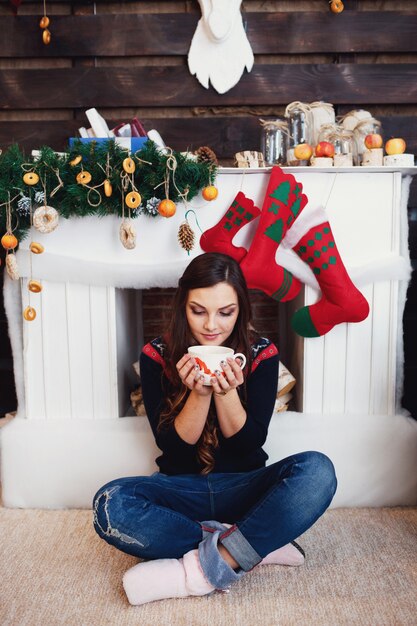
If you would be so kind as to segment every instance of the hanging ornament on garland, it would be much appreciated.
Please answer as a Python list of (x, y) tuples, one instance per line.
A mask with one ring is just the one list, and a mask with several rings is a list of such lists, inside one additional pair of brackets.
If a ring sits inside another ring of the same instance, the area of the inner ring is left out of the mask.
[(218, 161), (217, 157), (215, 153), (212, 149), (207, 146), (201, 146), (194, 152), (197, 157), (197, 161), (201, 163), (206, 163), (212, 165), (218, 166)]
[(73, 159), (69, 161), (69, 165), (72, 167), (74, 167), (78, 165), (82, 161), (82, 157), (81, 155), (77, 155), (77, 156), (73, 158)]
[[(31, 225), (29, 217), (30, 195), (33, 213), (39, 208), (50, 205), (56, 208), (60, 217), (67, 219), (72, 217), (122, 215), (122, 194), (124, 201), (129, 192), (137, 192), (141, 197), (141, 203), (135, 195), (133, 207), (124, 207), (130, 209), (132, 218), (140, 215), (144, 217), (159, 217), (159, 204), (162, 216), (172, 216), (180, 204), (197, 196), (204, 188), (213, 184), (216, 168), (212, 163), (196, 160), (185, 154), (171, 150), (162, 153), (152, 141), (147, 141), (140, 151), (128, 157), (126, 151), (110, 139), (103, 143), (75, 141), (65, 155), (59, 154), (47, 146), (41, 147), (36, 156), (27, 158), (15, 144), (0, 154), (0, 204), (8, 199), (7, 192), (12, 189), (16, 190), (16, 196), (11, 196), (12, 214), (18, 221), (12, 232), (20, 242), (28, 234)], [(0, 211), (0, 238), (6, 231), (6, 211)], [(122, 166), (126, 158), (131, 159), (136, 167), (130, 175)], [(121, 187), (121, 178), (124, 174), (130, 182), (126, 190)], [(42, 197), (44, 181), (50, 191), (46, 200)], [(92, 177), (88, 184), (85, 175), (86, 170)], [(79, 183), (76, 178), (80, 172), (84, 172)]]
[(150, 216), (154, 217), (158, 215), (159, 215), (158, 207), (160, 203), (160, 198), (154, 196), (148, 200), (147, 201), (145, 206), (142, 210), (142, 212)]
[(216, 155), (212, 149), (207, 146), (202, 146), (196, 150), (197, 161), (201, 163), (205, 163), (209, 165), (209, 185), (202, 190), (202, 194), (203, 198), (207, 201), (211, 201), (217, 198), (218, 194), (218, 190), (212, 183), (211, 176), (211, 172), (218, 164), (218, 160)]
[(180, 224), (178, 231), (178, 239), (180, 246), (190, 254), (190, 252), (194, 247), (195, 237), (194, 232), (186, 219), (185, 221)]
[(32, 241), (29, 248), (32, 253), (36, 254), (40, 254), (44, 252), (44, 246), (41, 244), (37, 242)]
[(209, 185), (202, 190), (202, 194), (203, 198), (207, 201), (211, 201), (216, 199), (218, 195), (218, 189), (213, 185)]
[(9, 251), (9, 250), (13, 250), (17, 247), (18, 243), (17, 239), (13, 233), (9, 232), (5, 232), (7, 233), (3, 235), (1, 239), (1, 244), (3, 248)]
[(45, 200), (45, 192), (43, 191), (36, 191), (35, 194), (35, 199), (34, 197), (35, 204), (44, 204)]
[(46, 0), (44, 0), (43, 4), (44, 8), (44, 14), (39, 23), (40, 28), (43, 30), (42, 35), (42, 40), (45, 45), (49, 45), (49, 44), (51, 40), (51, 33), (49, 29), (50, 21), (49, 17), (46, 14)]
[(197, 225), (201, 233), (203, 232), (200, 226), (195, 212), (193, 209), (188, 209), (185, 214), (185, 220), (180, 224), (177, 237), (180, 245), (185, 251), (189, 254), (194, 247), (195, 243), (195, 234), (190, 225), (188, 221), (188, 216), (191, 212), (193, 214)]
[(342, 12), (344, 9), (344, 5), (342, 1), (340, 0), (329, 0), (330, 6), (330, 8), (332, 12), (337, 14)]
[(105, 179), (104, 184), (104, 192), (106, 197), (111, 197), (113, 191), (112, 186), (109, 179)]
[[(58, 224), (58, 214), (55, 209), (46, 205), (47, 194), (46, 193), (46, 183), (44, 179), (43, 183), (44, 187), (44, 191), (34, 195), (39, 199), (42, 197), (45, 205), (36, 209), (35, 214), (38, 210), (38, 218), (41, 232), (50, 232), (44, 228), (49, 228), (55, 217), (56, 217), (56, 225), (51, 229), (54, 230)], [(29, 293), (29, 305), (23, 310), (23, 318), (27, 321), (33, 321), (36, 317), (36, 312), (35, 308), (31, 306), (31, 293), (40, 293), (42, 290), (42, 284), (38, 281), (33, 279), (33, 270), (32, 255), (30, 255), (30, 277), (27, 286)], [(29, 247), (32, 254), (38, 254), (43, 253), (44, 247), (40, 244), (32, 240)], [(29, 197), (30, 203), (30, 222), (31, 226), (35, 226), (34, 220), (35, 216), (32, 210), (32, 206), (31, 197)], [(51, 216), (50, 221), (46, 216)], [(53, 213), (55, 210), (56, 216)]]
[(18, 244), (18, 240), (13, 233), (12, 227), (11, 206), (10, 194), (8, 191), (8, 201), (4, 204), (6, 204), (6, 233), (2, 237), (0, 242), (3, 248), (8, 251), (14, 250)]
[(133, 174), (136, 168), (135, 164), (132, 158), (128, 157), (126, 158), (125, 158), (122, 165), (125, 172), (129, 174)]
[(17, 213), (23, 217), (29, 215), (30, 209), (30, 198), (26, 196), (22, 196), (19, 200), (17, 204), (17, 208), (16, 209)]
[(188, 186), (184, 186), (182, 191), (178, 186), (176, 180), (176, 173), (178, 165), (178, 161), (171, 148), (166, 148), (169, 152), (166, 162), (166, 166), (165, 177), (163, 182), (165, 190), (165, 199), (160, 202), (158, 206), (158, 213), (164, 217), (171, 218), (176, 212), (176, 205), (170, 198), (170, 180), (172, 177), (172, 186), (176, 191), (183, 202), (187, 203), (188, 195), (190, 190)]
[(33, 307), (29, 306), (28, 306), (24, 309), (23, 316), (26, 321), (33, 321), (36, 317), (36, 311)]
[(39, 232), (44, 233), (49, 233), (53, 231), (57, 228), (59, 220), (59, 216), (57, 211), (55, 208), (45, 205), (36, 209), (33, 215), (33, 225)]
[(32, 171), (25, 173), (23, 176), (23, 182), (27, 185), (31, 186), (36, 185), (39, 181), (39, 177), (37, 173), (33, 171)]
[[(122, 190), (122, 221), (119, 230), (119, 238), (123, 246), (128, 250), (136, 248), (136, 230), (131, 221), (131, 210), (140, 207), (141, 197), (137, 191), (135, 186), (133, 173), (134, 173), (136, 167), (134, 162), (130, 157), (125, 159), (124, 160), (122, 165), (124, 172), (120, 172), (120, 182)], [(128, 208), (128, 218), (125, 218), (125, 204)], [(130, 185), (133, 190), (124, 195)]]
[(82, 171), (77, 174), (76, 179), (77, 183), (81, 185), (87, 185), (91, 182), (92, 178), (92, 176), (89, 171), (84, 170), (80, 170)]
[(173, 216), (176, 212), (176, 206), (174, 202), (167, 198), (159, 202), (158, 209), (159, 214), (165, 218), (169, 218)]
[(36, 280), (31, 279), (28, 283), (28, 289), (33, 293), (39, 293), (41, 290), (42, 292), (42, 286), (40, 282)]
[(119, 231), (119, 237), (121, 242), (126, 249), (134, 249), (136, 246), (136, 230), (133, 225), (130, 219), (123, 219)]
[(20, 277), (17, 264), (16, 255), (13, 253), (7, 255), (5, 260), (6, 270), (8, 274), (12, 280), (18, 280)]
[(178, 240), (180, 245), (183, 249), (189, 253), (193, 249), (195, 242), (195, 236), (194, 232), (189, 224), (187, 219), (180, 224), (178, 232)]
[(136, 209), (140, 206), (141, 202), (141, 198), (140, 194), (136, 191), (131, 191), (126, 195), (125, 202), (128, 207), (132, 209)]
[(7, 232), (1, 239), (1, 244), (7, 251), (5, 262), (6, 270), (12, 280), (18, 280), (20, 276), (18, 270), (17, 262), (14, 250), (18, 246), (18, 241), (12, 231), (11, 203), (10, 198), (10, 194), (8, 191), (8, 200), (6, 204), (6, 226)]
[[(31, 199), (27, 196), (23, 195), (18, 201), (16, 211), (21, 217), (29, 216), (32, 204)], [(44, 203), (44, 191), (37, 191), (35, 194), (35, 204), (39, 205)]]

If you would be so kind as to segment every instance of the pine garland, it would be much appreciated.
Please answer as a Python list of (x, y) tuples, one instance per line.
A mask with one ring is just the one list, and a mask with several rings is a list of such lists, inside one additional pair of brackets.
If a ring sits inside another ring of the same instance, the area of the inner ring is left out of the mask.
[[(16, 144), (0, 155), (0, 236), (6, 232), (6, 203), (11, 199), (12, 224), (13, 232), (19, 240), (24, 239), (30, 227), (30, 215), (26, 201), (22, 203), (22, 199), (27, 198), (32, 204), (32, 209), (39, 205), (40, 194), (46, 191), (47, 204), (56, 208), (60, 216), (66, 218), (92, 215), (101, 216), (112, 214), (123, 216), (123, 195), (132, 190), (132, 179), (125, 176), (123, 162), (128, 153), (113, 141), (101, 143), (96, 142), (84, 143), (77, 140), (65, 155), (58, 154), (48, 147), (42, 147), (37, 158), (26, 157)], [(154, 210), (159, 200), (166, 198), (166, 191), (173, 202), (182, 202), (184, 195), (189, 201), (208, 185), (213, 184), (217, 170), (213, 163), (197, 162), (174, 150), (171, 155), (162, 153), (152, 141), (148, 140), (142, 149), (131, 156), (137, 166), (133, 175), (133, 184), (142, 197), (140, 207), (131, 210), (132, 217), (141, 214), (153, 217), (159, 214)], [(37, 173), (40, 181), (31, 187), (23, 182), (23, 175), (30, 170)], [(88, 171), (92, 177), (91, 182), (86, 186), (77, 183), (76, 176), (82, 171)], [(105, 196), (103, 182), (107, 179), (111, 182), (113, 192), (110, 197)], [(70, 164), (78, 156), (83, 157), (77, 165)], [(127, 187), (123, 191), (122, 184), (123, 176)], [(174, 169), (167, 169), (167, 160), (170, 167), (174, 164)], [(164, 185), (168, 173), (169, 184)], [(124, 213), (129, 212), (125, 205)]]

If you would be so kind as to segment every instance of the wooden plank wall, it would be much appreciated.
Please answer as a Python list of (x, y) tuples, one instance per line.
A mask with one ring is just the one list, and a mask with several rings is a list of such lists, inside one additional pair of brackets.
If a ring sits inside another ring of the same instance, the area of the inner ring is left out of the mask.
[[(85, 108), (96, 107), (112, 125), (138, 117), (147, 129), (156, 128), (168, 144), (179, 151), (206, 145), (213, 147), (223, 165), (231, 164), (236, 151), (259, 148), (260, 129), (259, 117), (282, 115), (286, 105), (293, 100), (307, 101), (324, 100), (334, 103), (337, 115), (355, 108), (366, 108), (382, 121), (384, 136), (404, 136), (410, 152), (417, 153), (417, 2), (413, 0), (345, 0), (345, 11), (338, 15), (331, 14), (327, 0), (245, 0), (242, 4), (244, 20), (255, 57), (252, 73), (244, 75), (236, 87), (222, 95), (202, 87), (188, 71), (187, 54), (200, 14), (198, 2), (191, 0), (100, 2), (57, 0), (47, 3), (47, 12), (51, 19), (52, 43), (48, 46), (43, 46), (38, 25), (44, 3), (23, 0), (17, 15), (13, 15), (8, 1), (0, 1), (0, 149), (17, 142), (28, 151), (43, 144), (62, 150), (77, 128), (86, 125)], [(408, 347), (417, 345), (417, 307), (407, 305), (404, 323), (406, 338), (406, 384), (417, 376), (417, 351)], [(412, 255), (416, 260), (417, 185), (413, 182), (409, 208)], [(410, 292), (409, 303), (416, 300), (414, 285)], [(407, 401), (417, 407), (414, 391)]]

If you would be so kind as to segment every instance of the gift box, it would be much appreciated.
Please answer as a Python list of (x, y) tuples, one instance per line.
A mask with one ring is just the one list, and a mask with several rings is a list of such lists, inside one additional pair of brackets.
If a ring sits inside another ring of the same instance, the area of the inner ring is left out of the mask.
[(76, 141), (81, 141), (79, 142), (86, 143), (96, 142), (99, 144), (105, 142), (111, 141), (115, 141), (119, 146), (128, 150), (132, 153), (134, 153), (142, 148), (148, 139), (147, 137), (117, 137), (111, 138), (107, 137), (101, 138), (69, 138), (69, 146), (72, 147)]

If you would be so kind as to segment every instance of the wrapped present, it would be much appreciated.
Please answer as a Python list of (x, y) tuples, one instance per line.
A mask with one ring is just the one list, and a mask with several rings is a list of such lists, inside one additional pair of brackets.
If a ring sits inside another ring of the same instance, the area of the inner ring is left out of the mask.
[(73, 146), (74, 142), (79, 141), (83, 143), (90, 143), (93, 141), (99, 143), (110, 141), (114, 141), (120, 146), (128, 150), (133, 153), (141, 149), (146, 142), (148, 141), (148, 137), (109, 137), (101, 138), (96, 137), (92, 138), (69, 138), (69, 144), (71, 148)]

